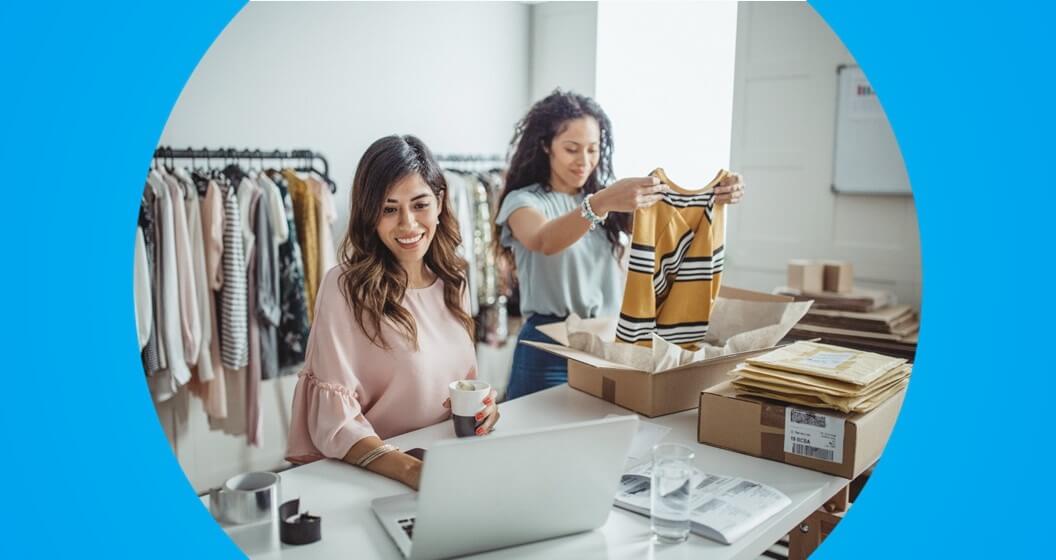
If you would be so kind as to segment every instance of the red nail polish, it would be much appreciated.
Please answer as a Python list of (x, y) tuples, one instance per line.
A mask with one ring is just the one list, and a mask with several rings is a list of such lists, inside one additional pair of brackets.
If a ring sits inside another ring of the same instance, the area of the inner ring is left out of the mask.
[(492, 397), (486, 397), (483, 401), (484, 404), (491, 404), (492, 399), (490, 398)]
[(477, 415), (476, 413), (475, 419), (478, 421), (482, 420), (484, 416), (483, 415), (482, 413), (478, 413)]
[(484, 433), (484, 432), (483, 428), (478, 428), (476, 431), (476, 435), (483, 435)]

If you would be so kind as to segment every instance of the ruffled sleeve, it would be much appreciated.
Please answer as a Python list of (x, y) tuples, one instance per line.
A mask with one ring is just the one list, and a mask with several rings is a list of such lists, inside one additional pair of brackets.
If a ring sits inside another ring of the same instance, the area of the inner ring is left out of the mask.
[(304, 370), (300, 374), (294, 394), (290, 436), (286, 458), (292, 462), (301, 463), (325, 457), (342, 459), (354, 444), (366, 437), (376, 435), (374, 428), (364, 416), (360, 395), (362, 387), (352, 366), (355, 351), (369, 342), (359, 330), (339, 288), (339, 268), (334, 268), (327, 274), (321, 287), (309, 340)]

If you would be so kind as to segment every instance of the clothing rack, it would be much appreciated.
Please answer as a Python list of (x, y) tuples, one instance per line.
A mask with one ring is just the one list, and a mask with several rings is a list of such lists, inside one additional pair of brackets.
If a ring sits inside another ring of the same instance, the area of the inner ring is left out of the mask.
[(499, 154), (439, 154), (435, 156), (437, 161), (442, 168), (459, 173), (479, 173), (500, 170), (506, 166), (506, 162), (505, 157)]
[(435, 159), (439, 162), (505, 162), (505, 156), (498, 154), (438, 154)]
[[(163, 160), (186, 159), (194, 160), (201, 159), (209, 160), (213, 159), (230, 160), (259, 160), (263, 165), (263, 160), (300, 160), (304, 165), (292, 168), (299, 172), (313, 172), (322, 177), (329, 186), (332, 193), (336, 193), (336, 184), (330, 177), (328, 160), (320, 153), (305, 149), (264, 151), (259, 149), (250, 150), (246, 149), (239, 150), (234, 148), (218, 149), (211, 149), (207, 148), (197, 149), (189, 147), (185, 149), (175, 149), (170, 146), (159, 146), (154, 153), (154, 158)], [(314, 160), (321, 161), (323, 169), (319, 170), (314, 167)]]

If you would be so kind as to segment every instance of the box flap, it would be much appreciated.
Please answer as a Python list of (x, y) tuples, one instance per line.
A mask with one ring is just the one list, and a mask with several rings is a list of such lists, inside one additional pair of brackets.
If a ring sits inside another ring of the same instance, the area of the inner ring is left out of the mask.
[(565, 346), (547, 343), (531, 341), (520, 341), (525, 344), (593, 367), (627, 371), (642, 372), (640, 370), (606, 360), (583, 351), (578, 350)]
[[(603, 339), (611, 342), (613, 339), (613, 331), (615, 327), (615, 318), (591, 318), (589, 319), (580, 319), (578, 323), (581, 332), (593, 334)], [(568, 320), (535, 327), (538, 331), (548, 336), (563, 345), (568, 346), (569, 344), (567, 333), (567, 321)]]
[(565, 346), (569, 345), (566, 322), (562, 321), (563, 322), (552, 323), (544, 325), (539, 325), (535, 327), (538, 331), (554, 340), (559, 344)]

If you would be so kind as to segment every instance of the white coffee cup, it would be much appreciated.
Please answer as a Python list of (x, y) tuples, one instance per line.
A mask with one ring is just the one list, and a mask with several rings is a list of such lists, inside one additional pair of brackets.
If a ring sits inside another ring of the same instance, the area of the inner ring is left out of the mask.
[(487, 407), (482, 401), (491, 394), (491, 387), (488, 383), (477, 380), (459, 380), (449, 384), (449, 390), (451, 403), (452, 419), (455, 428), (455, 432), (458, 437), (465, 437), (475, 435), (477, 426), (476, 415)]

